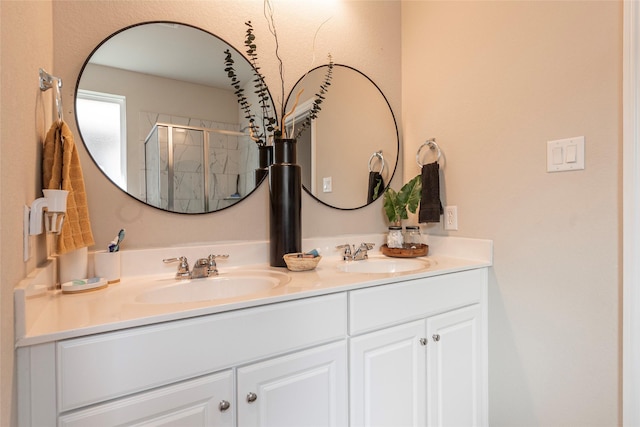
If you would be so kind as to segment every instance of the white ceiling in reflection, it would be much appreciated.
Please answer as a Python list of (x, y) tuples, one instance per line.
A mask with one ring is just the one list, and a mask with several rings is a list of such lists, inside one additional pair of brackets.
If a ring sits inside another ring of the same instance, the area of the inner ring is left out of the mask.
[[(230, 88), (230, 82), (224, 70), (224, 50), (228, 48), (228, 44), (208, 33), (185, 25), (169, 23), (156, 23), (132, 27), (112, 37), (95, 52), (91, 58), (91, 63), (106, 66), (167, 78), (215, 87)], [(252, 75), (240, 75), (241, 81), (248, 81)], [(236, 61), (240, 60), (240, 54), (232, 50)], [(198, 67), (184, 64), (201, 64)]]

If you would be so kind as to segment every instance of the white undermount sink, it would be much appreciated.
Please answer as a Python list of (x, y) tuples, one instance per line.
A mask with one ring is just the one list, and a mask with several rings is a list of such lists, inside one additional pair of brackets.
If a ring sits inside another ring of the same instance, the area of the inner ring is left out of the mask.
[(369, 259), (358, 261), (350, 261), (338, 264), (338, 269), (344, 272), (353, 273), (401, 273), (428, 269), (431, 265), (431, 261), (425, 259), (409, 258), (369, 258)]
[(290, 278), (287, 274), (266, 270), (262, 272), (258, 271), (252, 272), (222, 273), (218, 276), (200, 279), (184, 280), (177, 280), (167, 285), (149, 290), (139, 295), (135, 300), (140, 303), (155, 304), (168, 304), (220, 300), (234, 298), (267, 292), (288, 282)]

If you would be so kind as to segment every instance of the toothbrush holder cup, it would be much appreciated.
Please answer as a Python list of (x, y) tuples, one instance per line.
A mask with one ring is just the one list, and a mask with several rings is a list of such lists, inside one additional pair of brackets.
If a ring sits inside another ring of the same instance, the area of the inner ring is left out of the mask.
[(94, 268), (95, 276), (103, 278), (107, 280), (109, 284), (120, 282), (121, 267), (120, 260), (120, 252), (96, 251), (94, 254)]

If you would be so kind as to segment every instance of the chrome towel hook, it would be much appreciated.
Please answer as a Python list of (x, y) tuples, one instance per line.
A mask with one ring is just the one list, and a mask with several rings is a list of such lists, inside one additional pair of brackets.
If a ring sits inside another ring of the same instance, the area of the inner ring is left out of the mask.
[(382, 150), (373, 153), (370, 158), (368, 164), (368, 166), (369, 172), (373, 172), (372, 167), (372, 162), (375, 158), (379, 159), (381, 164), (379, 173), (382, 173), (385, 165), (384, 156), (383, 158)]
[(420, 159), (423, 148), (427, 147), (432, 150), (435, 150), (437, 155), (436, 159), (437, 163), (440, 160), (442, 153), (440, 148), (436, 142), (435, 138), (431, 138), (424, 142), (419, 148), (416, 154), (416, 161), (418, 166), (422, 168), (423, 164)]
[(41, 91), (45, 91), (51, 88), (54, 88), (56, 108), (59, 123), (63, 121), (63, 109), (61, 93), (62, 84), (62, 80), (58, 77), (52, 75), (45, 71), (44, 69), (40, 68), (39, 71), (39, 85)]

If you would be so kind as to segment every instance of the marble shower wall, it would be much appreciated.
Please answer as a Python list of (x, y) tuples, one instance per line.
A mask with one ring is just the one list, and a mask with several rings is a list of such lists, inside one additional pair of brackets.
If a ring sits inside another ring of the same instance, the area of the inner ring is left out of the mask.
[[(185, 213), (195, 213), (202, 212), (204, 208), (204, 181), (208, 178), (209, 192), (209, 211), (216, 210), (232, 205), (253, 190), (255, 181), (254, 175), (258, 162), (257, 146), (248, 138), (222, 134), (214, 131), (208, 132), (209, 138), (209, 178), (204, 176), (203, 146), (205, 139), (203, 131), (188, 130), (181, 132), (174, 130), (173, 140), (174, 148), (173, 211)], [(148, 162), (149, 169), (144, 165), (145, 153), (145, 140), (156, 123), (200, 127), (215, 130), (239, 131), (239, 125), (200, 119), (182, 117), (150, 112), (140, 112), (140, 141), (141, 157), (140, 173), (147, 176), (147, 180), (161, 184), (140, 189), (140, 198), (155, 206), (165, 209), (169, 207), (168, 192), (168, 154), (166, 148), (167, 129), (160, 128), (157, 136), (161, 142), (159, 152), (151, 153), (147, 150), (147, 158), (154, 160)], [(241, 198), (229, 196), (239, 193)]]

